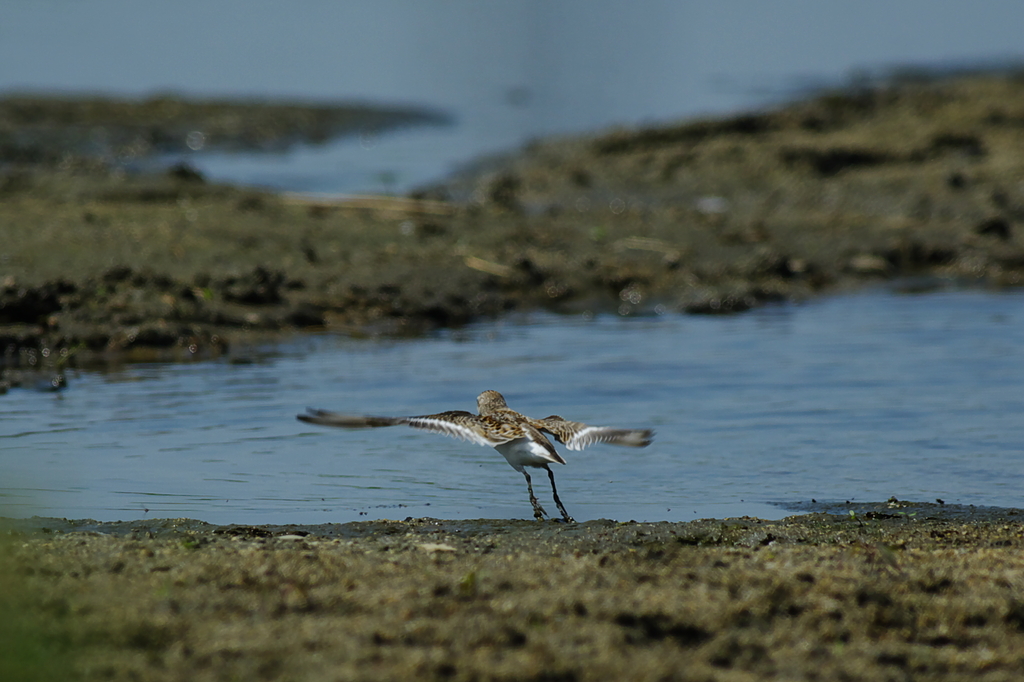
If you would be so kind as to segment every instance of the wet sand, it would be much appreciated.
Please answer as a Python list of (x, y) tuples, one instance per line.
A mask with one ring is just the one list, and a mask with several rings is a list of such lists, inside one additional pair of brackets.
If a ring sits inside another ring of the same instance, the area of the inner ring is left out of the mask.
[(894, 502), (852, 506), (846, 515), (810, 514), (772, 522), (749, 518), (648, 524), (595, 521), (573, 525), (550, 522), (415, 519), (317, 526), (215, 526), (184, 520), (103, 524), (46, 519), (6, 523), (3, 601), (19, 610), (5, 627), (20, 647), (26, 679), (35, 671), (73, 673), (83, 679), (452, 680), (763, 680), (1017, 680), (1024, 676), (1024, 514), (1017, 510), (985, 510)]
[[(319, 328), (354, 333), (414, 334), (518, 309), (613, 310), (627, 316), (669, 310), (711, 314), (739, 312), (768, 302), (793, 300), (900, 277), (911, 289), (957, 284), (1003, 287), (1024, 283), (1024, 156), (1024, 78), (991, 76), (832, 93), (769, 112), (541, 142), (444, 185), (406, 196), (332, 201), (217, 185), (186, 166), (155, 174), (131, 174), (116, 162), (84, 154), (28, 153), (8, 144), (0, 176), (0, 224), (5, 225), (0, 282), (0, 340), (8, 365), (42, 356), (192, 357), (213, 354), (253, 336)], [(84, 104), (59, 109), (69, 128), (87, 127), (92, 109)], [(278, 112), (300, 138), (316, 130)], [(186, 128), (203, 126), (188, 118), (189, 126), (169, 127), (163, 136), (178, 139)], [(43, 149), (61, 137), (50, 132), (31, 138)], [(252, 116), (275, 116), (252, 103)], [(236, 132), (243, 141), (263, 128)]]

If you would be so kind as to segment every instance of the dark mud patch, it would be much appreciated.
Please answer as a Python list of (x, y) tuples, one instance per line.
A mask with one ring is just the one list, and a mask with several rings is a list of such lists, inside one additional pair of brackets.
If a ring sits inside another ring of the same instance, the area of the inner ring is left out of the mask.
[[(1024, 282), (1024, 183), (1024, 160), (1014, 151), (1024, 146), (1024, 81), (1010, 77), (982, 77), (831, 93), (768, 112), (535, 143), (515, 156), (407, 198), (373, 197), (334, 201), (261, 192), (210, 183), (186, 166), (155, 174), (130, 174), (95, 157), (69, 164), (11, 163), (1, 169), (0, 336), (7, 364), (27, 363), (30, 354), (75, 352), (77, 363), (92, 355), (156, 349), (191, 357), (220, 350), (241, 339), (311, 329), (404, 335), (537, 306), (563, 312), (610, 311), (625, 316), (677, 311), (699, 314), (727, 314), (885, 281), (931, 282), (931, 286), (1018, 286)], [(81, 101), (79, 114), (87, 121), (92, 101)], [(67, 103), (61, 116), (78, 121)]]
[[(982, 506), (948, 503), (940, 498), (933, 502), (907, 501), (891, 497), (886, 502), (826, 501), (813, 500), (809, 501), (780, 503), (779, 507), (801, 513), (814, 513), (834, 515), (847, 515), (854, 519), (880, 519), (887, 518), (911, 520), (938, 520), (962, 522), (991, 522), (1003, 519), (1011, 520), (1023, 514), (1022, 510)], [(1024, 522), (1024, 517), (1017, 519)]]
[(347, 679), (671, 679), (683, 677), (755, 679), (1016, 679), (1024, 668), (1024, 608), (1019, 596), (1024, 524), (1014, 509), (964, 521), (939, 505), (931, 517), (810, 514), (772, 522), (749, 518), (646, 524), (596, 521), (572, 525), (520, 521), (416, 519), (308, 526), (212, 526), (187, 519), (108, 523), (50, 519), (4, 520), (3, 586), (16, 585), (23, 638), (48, 645), (82, 679), (178, 679), (200, 675), (277, 679), (340, 677)]

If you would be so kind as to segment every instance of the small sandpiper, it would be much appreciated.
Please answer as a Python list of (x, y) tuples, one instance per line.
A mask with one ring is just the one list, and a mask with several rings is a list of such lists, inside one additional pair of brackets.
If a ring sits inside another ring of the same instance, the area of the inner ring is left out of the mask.
[(559, 498), (549, 463), (566, 463), (542, 432), (549, 434), (570, 450), (579, 450), (596, 443), (606, 443), (623, 446), (644, 447), (651, 444), (654, 432), (649, 429), (623, 429), (595, 426), (569, 421), (555, 415), (535, 420), (510, 409), (502, 395), (496, 391), (486, 390), (477, 397), (478, 415), (463, 411), (448, 411), (430, 415), (402, 417), (390, 417), (351, 415), (312, 409), (296, 417), (302, 421), (322, 425), (349, 428), (360, 428), (404, 425), (453, 437), (496, 448), (514, 469), (525, 476), (535, 519), (542, 520), (547, 514), (534, 495), (531, 478), (524, 467), (545, 468), (551, 483), (553, 498), (565, 522), (573, 522)]

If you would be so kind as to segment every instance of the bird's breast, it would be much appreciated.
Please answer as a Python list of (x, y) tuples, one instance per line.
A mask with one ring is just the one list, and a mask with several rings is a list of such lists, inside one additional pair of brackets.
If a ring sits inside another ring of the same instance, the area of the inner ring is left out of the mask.
[(496, 450), (503, 455), (510, 465), (518, 471), (522, 471), (524, 466), (541, 467), (550, 463), (564, 463), (543, 444), (526, 437), (522, 437), (494, 447)]

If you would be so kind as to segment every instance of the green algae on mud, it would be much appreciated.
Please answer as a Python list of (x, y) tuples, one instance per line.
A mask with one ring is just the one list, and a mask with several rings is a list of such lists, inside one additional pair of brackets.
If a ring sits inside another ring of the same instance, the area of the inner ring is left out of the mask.
[(186, 519), (106, 524), (39, 518), (5, 525), (9, 533), (7, 570), (26, 586), (36, 612), (52, 615), (45, 625), (64, 645), (82, 679), (441, 679), (829, 679), (1012, 680), (1024, 673), (1024, 523), (1015, 509), (968, 521), (942, 518), (948, 510), (918, 505), (927, 515), (806, 515), (771, 522), (748, 518), (648, 524), (596, 521), (572, 525), (550, 522), (416, 519), (313, 526), (211, 526)]
[(186, 166), (160, 174), (134, 175), (95, 159), (60, 164), (20, 162), (0, 170), (0, 218), (5, 238), (0, 250), (0, 343), (12, 357), (24, 352), (119, 353), (139, 348), (210, 354), (249, 334), (271, 335), (309, 328), (410, 334), (535, 306), (564, 311), (607, 309), (623, 315), (672, 310), (709, 314), (739, 312), (772, 301), (786, 301), (900, 277), (1001, 287), (1024, 284), (1024, 160), (1024, 80), (1012, 77), (981, 77), (827, 94), (769, 112), (539, 142), (495, 166), (404, 198), (337, 200), (289, 196), (210, 183)]
[(40, 600), (41, 595), (28, 590), (21, 576), (12, 572), (9, 560), (12, 552), (10, 538), (0, 538), (0, 679), (23, 682), (42, 682), (71, 679), (72, 663), (68, 654), (68, 646), (54, 626), (59, 619), (59, 614), (48, 609), (46, 604)]

